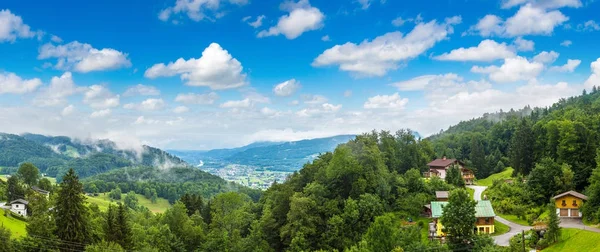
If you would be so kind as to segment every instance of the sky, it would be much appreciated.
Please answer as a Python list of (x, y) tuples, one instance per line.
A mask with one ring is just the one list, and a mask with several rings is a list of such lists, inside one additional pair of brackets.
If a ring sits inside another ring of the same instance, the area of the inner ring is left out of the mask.
[(124, 148), (144, 144), (169, 149), (208, 149), (240, 146), (258, 141), (289, 141), (379, 130), (411, 129), (426, 137), (459, 122), (497, 111), (550, 105), (560, 98), (572, 96), (600, 85), (600, 20), (600, 3), (594, 0), (434, 0), (412, 1), (386, 0), (260, 0), (205, 0), (57, 1), (23, 0), (0, 2), (0, 132), (19, 134), (27, 132), (50, 135), (62, 135), (84, 139), (111, 139)]

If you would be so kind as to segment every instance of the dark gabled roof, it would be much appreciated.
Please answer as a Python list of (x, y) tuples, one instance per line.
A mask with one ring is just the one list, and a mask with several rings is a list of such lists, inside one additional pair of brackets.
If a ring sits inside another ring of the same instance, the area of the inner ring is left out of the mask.
[(455, 159), (438, 159), (440, 158), (436, 159), (427, 164), (428, 166), (433, 167), (446, 167), (456, 162), (457, 162), (464, 165), (462, 162)]
[(49, 192), (42, 189), (36, 186), (32, 186), (31, 189), (37, 192), (44, 194), (49, 194)]
[(447, 191), (436, 191), (435, 194), (436, 194), (436, 198), (448, 198), (449, 196), (449, 192)]
[(19, 203), (27, 205), (29, 204), (29, 202), (23, 199), (18, 199), (11, 201), (9, 204)]
[(571, 190), (555, 196), (552, 198), (557, 199), (567, 195), (571, 195), (578, 198), (585, 200), (589, 199), (588, 198), (587, 196), (575, 191), (573, 191)]

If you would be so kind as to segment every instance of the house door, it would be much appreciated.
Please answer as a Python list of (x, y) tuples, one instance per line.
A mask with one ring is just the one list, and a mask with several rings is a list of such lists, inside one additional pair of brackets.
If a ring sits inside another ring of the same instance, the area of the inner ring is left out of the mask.
[(560, 216), (563, 217), (568, 217), (569, 210), (567, 209), (560, 209)]
[(488, 234), (490, 233), (490, 231), (489, 227), (486, 227), (485, 229), (485, 233)]
[(578, 209), (571, 209), (571, 217), (579, 217)]

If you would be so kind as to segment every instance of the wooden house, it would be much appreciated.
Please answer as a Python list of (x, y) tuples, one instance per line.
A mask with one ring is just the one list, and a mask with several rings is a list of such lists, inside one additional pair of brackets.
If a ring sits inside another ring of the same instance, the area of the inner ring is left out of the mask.
[[(475, 209), (476, 211), (475, 216), (477, 219), (475, 225), (476, 227), (474, 231), (478, 234), (493, 234), (495, 231), (494, 227), (494, 223), (495, 213), (491, 204), (489, 200), (482, 200), (477, 202)], [(449, 203), (447, 202), (433, 201), (435, 202), (431, 202), (431, 216), (436, 226), (436, 236), (441, 237), (446, 235), (443, 231), (443, 225), (440, 219), (443, 213), (443, 208)]]
[(471, 169), (466, 168), (464, 163), (458, 160), (454, 159), (447, 159), (444, 155), (444, 157), (440, 159), (436, 159), (427, 164), (429, 168), (429, 171), (424, 173), (424, 177), (434, 177), (432, 176), (438, 177), (442, 179), (445, 179), (447, 172), (453, 165), (457, 165), (460, 169), (464, 180), (466, 185), (472, 185), (474, 181), (474, 175)]
[(556, 214), (561, 217), (580, 218), (583, 216), (579, 210), (583, 203), (583, 201), (588, 199), (588, 197), (582, 194), (575, 191), (569, 191), (564, 193), (557, 195), (553, 197), (555, 201), (556, 210)]

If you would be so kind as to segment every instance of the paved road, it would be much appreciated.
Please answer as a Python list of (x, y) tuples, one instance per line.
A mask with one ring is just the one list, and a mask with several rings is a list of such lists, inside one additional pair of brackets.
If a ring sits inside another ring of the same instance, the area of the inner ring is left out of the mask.
[(575, 218), (577, 219), (569, 218), (561, 218), (561, 221), (560, 226), (564, 228), (574, 228), (579, 229), (600, 233), (600, 229), (591, 227), (584, 225), (581, 219)]
[[(531, 229), (531, 227), (525, 226), (511, 222), (500, 217), (496, 215), (495, 220), (509, 226), (509, 232), (498, 236), (493, 236), (496, 243), (501, 246), (509, 246), (509, 242), (510, 238), (517, 234), (522, 232), (522, 231)], [(474, 190), (474, 200), (481, 200), (483, 192), (488, 188), (485, 186), (467, 186)]]

